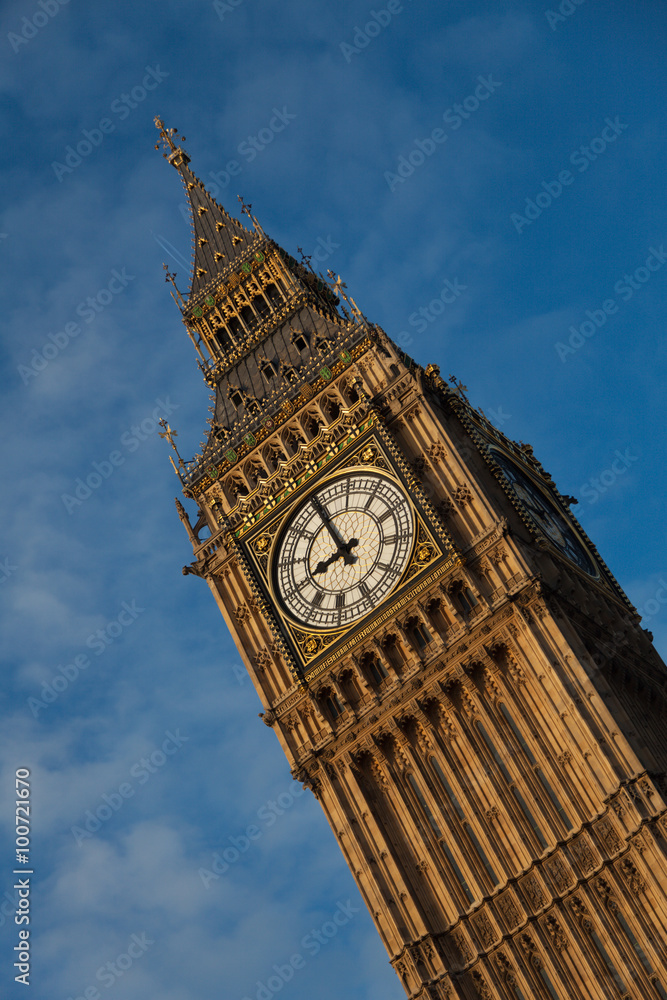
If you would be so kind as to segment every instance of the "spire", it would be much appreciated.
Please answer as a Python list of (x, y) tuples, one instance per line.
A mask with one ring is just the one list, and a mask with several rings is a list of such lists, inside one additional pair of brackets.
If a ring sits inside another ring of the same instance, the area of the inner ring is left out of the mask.
[[(191, 206), (193, 235), (193, 267), (188, 304), (189, 308), (195, 305), (228, 273), (232, 271), (241, 259), (245, 258), (249, 249), (265, 239), (264, 235), (253, 219), (254, 231), (249, 230), (217, 203), (189, 167), (190, 159), (186, 152), (174, 143), (174, 136), (180, 143), (186, 140), (176, 129), (167, 129), (161, 118), (155, 117), (155, 124), (159, 132), (164, 156), (180, 173)], [(243, 206), (243, 210), (250, 218), (250, 206)], [(154, 148), (160, 149), (160, 140)]]

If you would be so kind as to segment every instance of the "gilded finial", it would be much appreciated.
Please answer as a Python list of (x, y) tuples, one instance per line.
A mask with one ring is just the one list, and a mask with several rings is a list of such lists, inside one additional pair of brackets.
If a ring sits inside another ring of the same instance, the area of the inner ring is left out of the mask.
[(453, 385), (454, 391), (458, 394), (460, 398), (467, 400), (466, 393), (468, 388), (452, 374), (450, 374), (448, 381)]
[(257, 233), (261, 236), (265, 235), (263, 230), (259, 222), (252, 214), (252, 204), (248, 203), (245, 203), (241, 195), (237, 195), (241, 208), (242, 214), (245, 214), (251, 221)]
[(179, 454), (178, 450), (174, 442), (174, 437), (178, 436), (177, 432), (172, 429), (163, 417), (158, 423), (164, 429), (159, 433), (159, 437), (166, 439), (173, 449), (178, 459), (178, 469), (171, 456), (169, 456), (172, 466), (182, 482), (181, 470), (185, 468), (185, 463)]
[(167, 264), (163, 262), (163, 267), (166, 273), (165, 282), (171, 283), (176, 293), (176, 297), (181, 309), (185, 309), (185, 303), (181, 294), (176, 285), (176, 272), (170, 272)]
[(301, 247), (297, 247), (297, 251), (301, 256), (302, 264), (310, 270), (313, 270), (311, 265), (312, 255), (306, 255)]
[(163, 120), (157, 115), (154, 120), (155, 126), (159, 131), (160, 135), (160, 139), (155, 145), (154, 149), (159, 150), (162, 144), (163, 154), (164, 158), (168, 159), (172, 153), (176, 153), (178, 149), (173, 140), (174, 135), (179, 142), (186, 142), (184, 135), (178, 135), (178, 130), (174, 128), (167, 129)]
[(248, 216), (248, 218), (252, 219), (252, 214), (251, 216), (252, 208), (252, 204), (248, 203), (245, 203), (241, 195), (238, 195), (238, 200), (241, 206), (242, 213)]
[(331, 281), (330, 287), (334, 290), (335, 294), (343, 298), (348, 301), (344, 291), (347, 287), (346, 283), (343, 282), (340, 276), (335, 274), (331, 269), (327, 270), (327, 275)]

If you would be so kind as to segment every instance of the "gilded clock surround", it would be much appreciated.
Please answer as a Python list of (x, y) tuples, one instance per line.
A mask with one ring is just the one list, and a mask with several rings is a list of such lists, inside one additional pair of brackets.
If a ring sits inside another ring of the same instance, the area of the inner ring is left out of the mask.
[[(420, 500), (427, 505), (404, 463), (403, 475), (381, 439), (376, 427), (356, 439), (351, 434), (330, 464), (323, 462), (324, 474), (316, 478), (308, 477), (270, 510), (276, 515), (267, 523), (263, 518), (255, 529), (242, 536), (251, 567), (262, 586), (262, 595), (270, 605), (283, 633), (290, 643), (299, 671), (311, 671), (323, 654), (354, 634), (375, 613), (370, 611), (360, 620), (343, 630), (322, 631), (300, 627), (283, 611), (281, 597), (276, 592), (271, 570), (272, 561), (285, 525), (301, 503), (306, 491), (338, 477), (341, 473), (368, 470), (379, 470), (403, 489), (411, 508), (415, 526), (411, 556), (398, 582), (386, 599), (393, 607), (407, 583), (442, 562), (447, 568), (459, 561), (451, 544), (447, 544), (445, 526), (439, 525), (441, 538), (436, 530), (429, 530), (425, 513), (420, 507)], [(412, 482), (412, 497), (408, 492), (407, 482)]]
[[(269, 240), (244, 205), (248, 229), (218, 206), (189, 169), (189, 158), (159, 121), (165, 155), (181, 175), (193, 211), (195, 264), (189, 296), (177, 296), (208, 385), (215, 390), (211, 431), (199, 457), (178, 467), (187, 501), (199, 506), (194, 524), (180, 501), (176, 507), (193, 546), (194, 561), (183, 570), (207, 581), (263, 704), (263, 722), (273, 729), (294, 774), (318, 798), (392, 961), (410, 1000), (606, 1000), (610, 997), (667, 1000), (667, 820), (666, 671), (633, 607), (570, 511), (574, 499), (561, 494), (528, 445), (512, 441), (470, 405), (461, 386), (445, 383), (436, 366), (420, 367), (361, 313), (339, 278), (317, 276)], [(289, 514), (327, 478), (352, 468), (376, 469), (397, 479), (410, 497), (418, 529), (408, 566), (396, 588), (362, 620), (345, 630), (311, 633), (287, 619), (270, 585), (273, 550)], [(493, 450), (508, 457), (562, 515), (600, 572), (589, 576), (548, 536), (503, 474)], [(228, 387), (238, 388), (234, 412)]]

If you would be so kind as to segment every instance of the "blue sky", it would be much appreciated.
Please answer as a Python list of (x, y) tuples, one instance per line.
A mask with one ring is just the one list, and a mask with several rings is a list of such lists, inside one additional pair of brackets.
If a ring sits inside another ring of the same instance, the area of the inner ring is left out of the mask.
[[(167, 253), (191, 258), (180, 178), (155, 150), (154, 114), (183, 131), (193, 167), (233, 213), (242, 193), (268, 233), (290, 251), (320, 249), (364, 311), (423, 364), (434, 362), (466, 383), (471, 400), (512, 438), (529, 442), (562, 491), (579, 497), (579, 518), (664, 650), (667, 644), (664, 472), (667, 199), (664, 183), (665, 8), (657, 3), (553, 4), (525, 0), (312, 4), (302, 0), (123, 4), (9, 0), (0, 12), (2, 111), (2, 315), (3, 537), (0, 550), (3, 642), (0, 962), (3, 996), (23, 996), (13, 977), (14, 773), (29, 768), (32, 794), (31, 996), (36, 1000), (107, 996), (117, 1000), (248, 999), (297, 953), (304, 961), (280, 992), (291, 1000), (398, 1000), (403, 994), (317, 803), (293, 782), (274, 735), (256, 716), (261, 708), (204, 582), (180, 573), (193, 556), (173, 504), (178, 486), (154, 417), (167, 414), (186, 459), (199, 450), (210, 402), (190, 344), (164, 281), (164, 260), (187, 286), (186, 270)], [(357, 911), (317, 955), (302, 942), (348, 901)], [(201, 879), (217, 853), (242, 848), (249, 824), (261, 833), (218, 879)], [(100, 482), (79, 504), (62, 500), (95, 471)], [(87, 837), (85, 819), (99, 810), (106, 819)]]

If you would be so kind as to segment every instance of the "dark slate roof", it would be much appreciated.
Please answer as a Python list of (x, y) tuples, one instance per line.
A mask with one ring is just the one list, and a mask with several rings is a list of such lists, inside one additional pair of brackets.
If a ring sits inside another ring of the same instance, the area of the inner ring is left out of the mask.
[[(244, 420), (248, 408), (244, 406), (237, 410), (229, 397), (236, 388), (249, 399), (257, 399), (264, 409), (275, 399), (279, 410), (291, 387), (285, 376), (281, 376), (281, 367), (288, 366), (296, 370), (299, 384), (294, 386), (296, 394), (306, 379), (306, 369), (311, 366), (319, 370), (325, 363), (325, 357), (332, 353), (335, 347), (342, 338), (342, 330), (307, 306), (283, 324), (252, 350), (219, 381), (216, 391), (215, 419), (218, 423), (236, 429)], [(303, 334), (308, 346), (301, 354), (292, 342), (292, 330)], [(268, 381), (261, 369), (268, 361), (278, 373)], [(315, 343), (318, 338), (321, 342), (328, 339), (325, 353), (319, 350)]]
[[(191, 206), (193, 235), (193, 269), (189, 303), (190, 305), (222, 275), (232, 270), (236, 259), (247, 251), (250, 246), (264, 239), (263, 234), (248, 230), (239, 221), (228, 214), (213, 198), (189, 168), (186, 156), (178, 166)], [(216, 259), (216, 254), (223, 255)]]
[[(332, 364), (342, 349), (349, 349), (365, 335), (365, 329), (342, 322), (338, 324), (306, 305), (256, 346), (224, 376), (216, 386), (214, 420), (222, 434), (218, 438), (212, 429), (202, 458), (188, 468), (188, 481), (196, 480), (207, 464), (220, 458), (226, 449), (237, 446), (247, 432), (256, 430), (262, 417), (274, 416), (286, 400), (298, 396), (304, 383), (313, 381), (324, 366)], [(307, 347), (300, 353), (292, 340), (293, 331), (303, 334)], [(268, 381), (261, 369), (267, 360), (280, 371)], [(290, 383), (284, 374), (285, 366), (295, 369), (298, 376), (294, 383)], [(246, 401), (237, 408), (230, 397), (238, 389)], [(246, 404), (256, 399), (260, 406), (258, 412)]]

